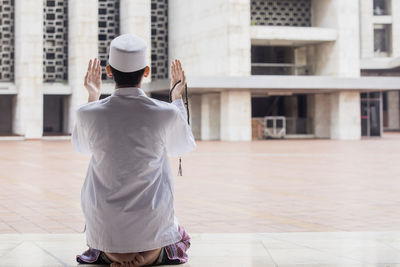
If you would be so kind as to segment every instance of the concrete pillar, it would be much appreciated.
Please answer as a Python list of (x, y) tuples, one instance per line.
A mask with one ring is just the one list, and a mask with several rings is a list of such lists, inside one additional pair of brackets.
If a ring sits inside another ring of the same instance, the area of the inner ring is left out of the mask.
[(332, 139), (351, 140), (357, 140), (361, 138), (361, 131), (360, 96), (360, 92), (340, 92), (331, 94), (331, 108), (331, 128), (330, 130)]
[(373, 0), (369, 1), (360, 1), (360, 26), (361, 36), (360, 34), (361, 40), (361, 58), (374, 58), (374, 36), (373, 13)]
[(398, 91), (387, 92), (387, 97), (388, 103), (387, 101), (388, 107), (388, 128), (391, 129), (400, 129), (400, 92)]
[(86, 73), (89, 60), (90, 59), (98, 57), (98, 4), (97, 0), (88, 0), (84, 1), (76, 0), (70, 0), (68, 7), (69, 26), (68, 47), (69, 58), (68, 65), (69, 63), (68, 73), (69, 83), (72, 93), (70, 100), (69, 119), (69, 126), (70, 132), (74, 125), (76, 108), (88, 101), (88, 94), (83, 85), (84, 83), (84, 77)]
[[(313, 26), (332, 28), (337, 31), (337, 40), (333, 42), (321, 44), (315, 46), (315, 74), (326, 76), (360, 78), (360, 22), (359, 18), (360, 10), (360, 1), (336, 0), (312, 0), (313, 12)], [(336, 139), (361, 139), (360, 101), (360, 96), (359, 92), (338, 92), (330, 95), (330, 137)], [(321, 133), (322, 136), (326, 135), (326, 127), (321, 127), (324, 129)], [(315, 123), (318, 124), (318, 118)]]
[(17, 93), (18, 93), (15, 99), (13, 117), (13, 131), (15, 134), (22, 135), (29, 139), (41, 138), (43, 130), (43, 93), (42, 89), (43, 81), (43, 1), (33, 1), (15, 0), (15, 82)]
[(315, 137), (320, 138), (330, 138), (331, 130), (330, 131), (331, 123), (331, 111), (330, 107), (331, 105), (330, 101), (331, 95), (329, 94), (316, 94), (314, 97), (314, 107), (313, 111), (314, 125), (314, 133)]
[(400, 57), (400, 1), (396, 0), (392, 0), (391, 3), (392, 13), (391, 11), (392, 17), (392, 57)]
[(221, 126), (220, 117), (220, 112), (221, 108), (220, 103), (220, 93), (209, 93), (201, 95), (201, 140), (220, 140), (220, 124)]
[(225, 91), (221, 93), (221, 140), (226, 141), (251, 141), (251, 95), (250, 91)]
[(190, 123), (193, 135), (196, 140), (202, 139), (201, 138), (201, 100), (202, 96), (200, 95), (190, 95), (189, 100), (190, 121)]
[[(120, 0), (120, 33), (125, 34), (129, 33), (134, 34), (144, 39), (147, 44), (147, 53), (148, 65), (151, 66), (151, 1), (147, 0)], [(145, 79), (145, 83), (146, 82), (150, 81), (150, 74), (149, 77)]]

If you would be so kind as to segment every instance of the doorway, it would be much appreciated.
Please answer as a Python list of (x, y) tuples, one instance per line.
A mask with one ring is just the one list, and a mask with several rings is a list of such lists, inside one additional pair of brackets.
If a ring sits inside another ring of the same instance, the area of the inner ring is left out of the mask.
[(67, 134), (68, 130), (68, 106), (69, 108), (68, 101), (69, 97), (62, 95), (44, 95), (43, 112), (44, 119), (43, 120), (43, 135), (62, 135)]
[(362, 136), (369, 137), (380, 137), (382, 134), (382, 126), (383, 122), (382, 117), (382, 93), (361, 93), (361, 128)]
[(12, 116), (13, 100), (13, 96), (11, 95), (0, 95), (0, 135), (11, 135), (12, 133)]

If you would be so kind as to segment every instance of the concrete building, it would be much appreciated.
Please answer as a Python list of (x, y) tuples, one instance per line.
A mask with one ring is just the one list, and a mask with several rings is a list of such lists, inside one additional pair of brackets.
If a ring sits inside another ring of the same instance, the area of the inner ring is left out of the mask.
[[(175, 58), (182, 59), (188, 79), (192, 129), (197, 139), (208, 140), (247, 141), (261, 137), (260, 130), (265, 127), (263, 117), (285, 117), (287, 137), (347, 139), (359, 139), (363, 136), (381, 136), (384, 129), (400, 131), (400, 2), (396, 0), (197, 0), (30, 0), (0, 0), (0, 31), (0, 134), (4, 136), (19, 136), (29, 139), (70, 134), (76, 107), (87, 101), (87, 94), (83, 86), (83, 79), (89, 58), (99, 57), (104, 67), (107, 63), (107, 46), (116, 35), (135, 32), (149, 43), (148, 57), (152, 72), (151, 79), (147, 79), (144, 88), (153, 98), (168, 99), (168, 63)], [(112, 93), (114, 85), (104, 76), (103, 98)]]

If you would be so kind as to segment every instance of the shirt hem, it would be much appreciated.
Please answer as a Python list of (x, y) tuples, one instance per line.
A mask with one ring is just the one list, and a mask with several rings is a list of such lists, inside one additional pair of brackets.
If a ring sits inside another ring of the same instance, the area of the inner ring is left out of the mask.
[(87, 245), (91, 248), (99, 250), (104, 252), (115, 253), (133, 253), (142, 252), (155, 249), (162, 248), (169, 245), (174, 244), (180, 241), (182, 237), (181, 236), (179, 232), (176, 237), (164, 241), (156, 242), (138, 247), (128, 247), (130, 248), (125, 247), (121, 248), (113, 247), (114, 248), (101, 246), (87, 241)]

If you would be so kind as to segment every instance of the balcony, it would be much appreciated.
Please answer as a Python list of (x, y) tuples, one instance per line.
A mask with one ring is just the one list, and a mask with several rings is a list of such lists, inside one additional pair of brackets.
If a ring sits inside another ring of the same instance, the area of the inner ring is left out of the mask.
[(308, 64), (307, 57), (307, 48), (303, 47), (277, 46), (259, 46), (253, 45), (251, 51), (251, 74), (254, 75), (312, 75), (312, 67)]
[(337, 37), (337, 30), (329, 28), (309, 27), (291, 27), (269, 26), (250, 26), (250, 33), (251, 41), (253, 45), (264, 45), (287, 46), (299, 46), (308, 45), (319, 44), (327, 42), (332, 42), (336, 41)]
[(252, 63), (251, 66), (251, 74), (254, 75), (310, 75), (311, 73), (311, 66), (307, 65), (297, 65), (293, 63)]

